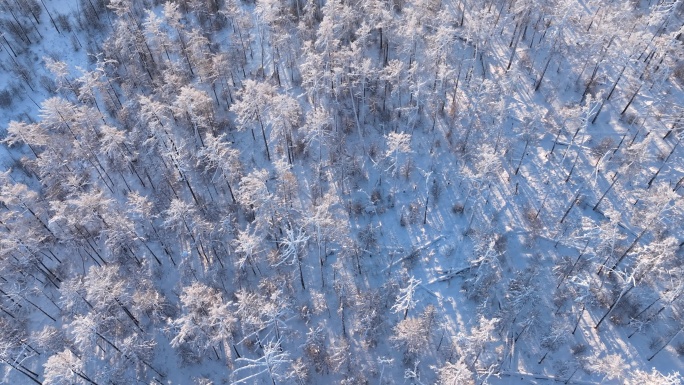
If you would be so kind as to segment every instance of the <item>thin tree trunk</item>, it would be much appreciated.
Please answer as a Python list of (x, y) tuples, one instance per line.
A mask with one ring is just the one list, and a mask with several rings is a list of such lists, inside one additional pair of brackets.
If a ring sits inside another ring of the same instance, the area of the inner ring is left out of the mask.
[(569, 213), (576, 203), (580, 194), (580, 190), (578, 188), (578, 190), (572, 201), (570, 206), (566, 211), (560, 221), (560, 223), (564, 223), (563, 222)]
[(621, 114), (621, 115), (625, 115), (624, 114), (630, 106), (639, 92), (643, 84), (641, 84), (634, 93), (631, 97), (629, 101), (622, 111)]
[(621, 256), (611, 269), (615, 269), (623, 260), (627, 255), (634, 247), (645, 233), (650, 225), (650, 222), (649, 224), (637, 237), (629, 247)]
[(537, 82), (534, 89), (536, 91), (538, 91), (542, 83), (544, 77), (549, 65), (552, 58), (552, 55), (550, 55), (545, 65), (539, 80)]
[(593, 208), (593, 211), (596, 211), (600, 204), (607, 194), (613, 187), (617, 181), (618, 179), (618, 173), (616, 172), (613, 178), (613, 181), (609, 187), (604, 193), (596, 204)]
[(647, 189), (651, 187), (652, 184), (660, 172), (667, 163), (671, 155), (673, 154), (680, 142), (681, 141), (677, 141), (677, 142), (671, 151), (663, 162), (661, 166), (650, 180), (649, 180)]
[(671, 341), (678, 335), (681, 333), (682, 329), (679, 329), (674, 335), (670, 337), (666, 343), (659, 349), (650, 356), (650, 357), (646, 360), (650, 362), (655, 356), (667, 346), (668, 346)]
[(517, 175), (518, 173), (524, 158), (526, 154), (526, 151), (528, 147), (529, 143), (529, 138), (526, 142), (523, 153), (521, 157), (518, 165), (515, 171), (514, 175)]
[(609, 316), (624, 297), (627, 294), (636, 286), (633, 284), (627, 289), (623, 289), (622, 291), (606, 313), (604, 315), (594, 327), (594, 329), (598, 329), (604, 320)]
[(574, 327), (573, 330), (572, 334), (574, 335), (582, 318), (582, 316), (584, 312), (586, 304), (583, 301), (582, 308), (579, 315)]
[(271, 160), (270, 153), (267, 140), (266, 138), (264, 124), (263, 126), (262, 120), (260, 115), (257, 115), (258, 121), (259, 121), (262, 134), (263, 140), (264, 141), (267, 154), (267, 157), (269, 161)]

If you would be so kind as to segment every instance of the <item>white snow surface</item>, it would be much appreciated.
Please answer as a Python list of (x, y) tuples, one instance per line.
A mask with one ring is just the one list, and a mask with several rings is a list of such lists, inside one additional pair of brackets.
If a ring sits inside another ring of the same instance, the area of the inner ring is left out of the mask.
[[(277, 81), (270, 46), (262, 58), (258, 27), (251, 25), (253, 51), (243, 69), (236, 64), (232, 99), (249, 78), (274, 85), (277, 95), (289, 95), (301, 105), (302, 117), (294, 135), (303, 138), (304, 117), (322, 106), (339, 112), (330, 134), (335, 138), (319, 148), (318, 139), (310, 140), (288, 168), (296, 182), (292, 196), (271, 198), (294, 213), (288, 227), (301, 229), (301, 281), (297, 263), (272, 263), (268, 257), (281, 252), (274, 237), (282, 237), (286, 226), (265, 229), (251, 218), (250, 207), (232, 203), (218, 172), (201, 173), (199, 165), (183, 164), (203, 205), (196, 205), (182, 175), (175, 184), (180, 200), (190, 204), (210, 224), (200, 237), (225, 249), (206, 253), (220, 255), (221, 261), (204, 262), (195, 238), (191, 242), (184, 229), (164, 225), (172, 199), (145, 186), (128, 169), (110, 185), (98, 178), (93, 165), (82, 191), (97, 187), (123, 215), (132, 190), (153, 201), (155, 218), (137, 225), (144, 228), (148, 249), (135, 245), (141, 264), (115, 257), (102, 234), (92, 237), (92, 246), (60, 239), (46, 241), (45, 264), (64, 281), (83, 276), (94, 263), (85, 253), (98, 252), (128, 280), (126, 290), (133, 292), (147, 278), (166, 301), (155, 319), (145, 312), (138, 330), (131, 324), (106, 334), (119, 343), (134, 334), (154, 344), (148, 366), (115, 352), (101, 339), (87, 353), (74, 346), (71, 326), (78, 312), (65, 311), (63, 293), (40, 277), (2, 278), (3, 308), (25, 319), (21, 354), (13, 347), (2, 352), (3, 381), (8, 384), (47, 383), (43, 367), (56, 352), (35, 346), (35, 333), (53, 325), (68, 338), (64, 345), (80, 355), (84, 371), (95, 383), (199, 384), (200, 378), (215, 383), (304, 383), (288, 372), (299, 357), (309, 369), (308, 383), (439, 384), (438, 368), (464, 359), (475, 384), (623, 384), (637, 371), (682, 372), (683, 322), (676, 278), (681, 271), (682, 249), (678, 246), (664, 271), (637, 278), (639, 262), (656, 242), (671, 236), (682, 243), (682, 148), (676, 148), (681, 138), (681, 121), (684, 93), (674, 70), (682, 65), (682, 41), (675, 38), (662, 63), (674, 62), (671, 74), (659, 80), (657, 72), (644, 81), (636, 73), (618, 83), (614, 97), (605, 101), (631, 44), (617, 32), (613, 49), (599, 45), (609, 56), (599, 62), (592, 47), (599, 39), (582, 33), (591, 19), (608, 18), (598, 1), (570, 1), (552, 13), (550, 27), (529, 22), (527, 36), (518, 43), (511, 70), (506, 69), (521, 15), (512, 17), (524, 1), (494, 2), (488, 7), (456, 1), (439, 3), (439, 17), (457, 20), (465, 6), (467, 27), (451, 21), (450, 58), (462, 58), (461, 66), (429, 63), (433, 59), (398, 50), (411, 38), (398, 36), (401, 27), (392, 27), (390, 60), (420, 62), (415, 81), (404, 68), (405, 87), (391, 90), (382, 113), (380, 70), (384, 69), (377, 37), (358, 50), (378, 72), (368, 76), (368, 91), (356, 80), (353, 97), (338, 102), (291, 79), (281, 57)], [(32, 89), (11, 70), (11, 54), (3, 45), (0, 90), (11, 90), (12, 104), (0, 108), (0, 126), (4, 135), (10, 121), (41, 122), (40, 103), (56, 95), (80, 106), (69, 90), (50, 90), (44, 57), (65, 62), (72, 80), (80, 75), (77, 67), (95, 70), (97, 50), (112, 32), (106, 19), (118, 20), (114, 12), (101, 12), (103, 29), (57, 33), (44, 10), (37, 28), (43, 38), (17, 51), (16, 62), (30, 70)], [(172, 322), (183, 316), (182, 292), (195, 281), (215, 289), (237, 317), (237, 292), (280, 293), (286, 306), (275, 326), (265, 326), (251, 335), (236, 326), (230, 343), (215, 344), (195, 360), (171, 343), (180, 329)], [(188, 82), (210, 97), (217, 128), (240, 154), (243, 177), (255, 170), (267, 170), (266, 191), (275, 195), (281, 180), (275, 160), (288, 161), (274, 128), (267, 125), (272, 161), (268, 161), (258, 124), (241, 131), (233, 108), (215, 101), (210, 84), (197, 75)], [(418, 318), (430, 305), (436, 308), (426, 348), (415, 355), (391, 337), (405, 315)], [(28, 145), (3, 146), (0, 163), (16, 183), (23, 183), (43, 197), (51, 195), (37, 173), (21, 168), (21, 158), (33, 158)], [(323, 246), (329, 255), (321, 255), (320, 231), (310, 223), (323, 191), (339, 199), (336, 235), (343, 239)], [(332, 358), (318, 372), (304, 348), (308, 332), (321, 327), (326, 354), (347, 355), (345, 364), (336, 369)], [(638, 210), (659, 187), (677, 195), (656, 221), (646, 223)], [(606, 265), (599, 242), (608, 236), (598, 231), (612, 220), (624, 239)], [(235, 241), (241, 231), (261, 234), (253, 259), (240, 264)], [(84, 1), (44, 1), (52, 16), (69, 15), (74, 26)], [(186, 152), (197, 161), (196, 134), (175, 126), (167, 119), (168, 137), (183, 138)], [(236, 28), (228, 26), (217, 32), (208, 32), (219, 51), (236, 47)], [(118, 79), (115, 88), (129, 108), (135, 95), (156, 95), (143, 77), (139, 91), (124, 90)], [(411, 278), (419, 281), (409, 307), (392, 308)], [(673, 36), (682, 22), (681, 1), (660, 1), (678, 7), (662, 36)], [(395, 21), (409, 20), (422, 1), (387, 11)], [(372, 301), (379, 316), (371, 339), (361, 320)], [(103, 121), (129, 135), (134, 129), (103, 108)], [(618, 374), (596, 369), (598, 362), (614, 355), (620, 360)], [(656, 1), (637, 1), (633, 12), (653, 17)], [(257, 24), (260, 3), (236, 3)], [(38, 214), (54, 230), (55, 204)], [(135, 7), (163, 15), (163, 5), (133, 2)], [(595, 64), (601, 68), (586, 97), (582, 95)], [(438, 26), (429, 25), (417, 39), (421, 48)], [(272, 352), (279, 359), (264, 365), (268, 342), (278, 346)], [(645, 43), (657, 28), (642, 22)], [(394, 133), (405, 133), (409, 146), (396, 145)], [(625, 303), (611, 311), (610, 304), (624, 292)], [(113, 369), (113, 361), (128, 362), (120, 373)], [(153, 180), (167, 171), (150, 168)], [(231, 187), (238, 197), (244, 178)], [(165, 234), (158, 239), (151, 236), (154, 226)], [(18, 363), (37, 375), (18, 373)], [(489, 332), (476, 334), (489, 321), (493, 326)], [(191, 26), (197, 16), (191, 13), (183, 23)], [(292, 58), (301, 69), (305, 54)], [(635, 69), (645, 59), (630, 59)], [(181, 67), (186, 59), (170, 57)], [(128, 320), (119, 314), (117, 327)], [(589, 122), (602, 105), (597, 121)], [(455, 78), (461, 82), (453, 96)], [(36, 309), (43, 308), (55, 322)]]

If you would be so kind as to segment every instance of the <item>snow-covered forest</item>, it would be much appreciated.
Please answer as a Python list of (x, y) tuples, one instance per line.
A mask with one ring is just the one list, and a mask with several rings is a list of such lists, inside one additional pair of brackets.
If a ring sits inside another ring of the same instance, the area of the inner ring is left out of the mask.
[(684, 0), (114, 0), (0, 0), (0, 382), (8, 384), (216, 384), (580, 384), (677, 385), (684, 380), (684, 161)]

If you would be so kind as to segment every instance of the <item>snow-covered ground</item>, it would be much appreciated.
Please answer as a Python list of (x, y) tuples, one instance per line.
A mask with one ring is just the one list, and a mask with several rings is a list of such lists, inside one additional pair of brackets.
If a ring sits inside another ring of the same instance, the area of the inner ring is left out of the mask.
[[(682, 310), (682, 173), (681, 138), (684, 92), (681, 1), (635, 1), (622, 5), (591, 1), (441, 1), (375, 2), (189, 2), (176, 5), (139, 2), (87, 0), (35, 2), (39, 24), (28, 10), (14, 21), (28, 28), (23, 36), (11, 21), (5, 22), (0, 88), (12, 96), (0, 105), (0, 127), (12, 145), (3, 147), (2, 212), (0, 359), (6, 383), (320, 384), (335, 383), (421, 384), (680, 383), (684, 348)], [(25, 11), (33, 2), (12, 5)]]

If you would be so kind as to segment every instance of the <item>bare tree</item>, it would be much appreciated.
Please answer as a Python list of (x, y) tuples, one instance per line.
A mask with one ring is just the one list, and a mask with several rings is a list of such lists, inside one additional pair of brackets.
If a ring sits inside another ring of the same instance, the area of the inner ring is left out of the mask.
[(177, 332), (171, 341), (172, 346), (177, 347), (183, 344), (187, 344), (196, 352), (201, 355), (211, 348), (218, 359), (219, 355), (217, 347), (222, 351), (230, 366), (232, 333), (237, 320), (233, 315), (233, 303), (224, 301), (221, 295), (217, 290), (200, 283), (195, 283), (184, 288), (183, 293), (180, 297), (184, 315), (172, 321), (172, 325)]
[(452, 363), (448, 362), (439, 368), (435, 368), (439, 376), (439, 384), (444, 385), (474, 385), (475, 383), (471, 369), (465, 364), (463, 360)]
[(415, 292), (417, 288), (421, 285), (421, 281), (411, 276), (408, 280), (406, 287), (399, 289), (399, 295), (397, 296), (395, 304), (392, 306), (391, 310), (395, 313), (403, 313), (403, 319), (406, 320), (408, 315), (408, 311), (412, 309), (416, 306), (417, 300), (415, 297)]
[(401, 166), (398, 158), (402, 155), (411, 152), (411, 135), (407, 133), (391, 132), (386, 135), (387, 149), (385, 155), (386, 158), (390, 160), (390, 164), (387, 170), (392, 170), (392, 174), (396, 175)]
[(658, 371), (653, 367), (650, 373), (642, 370), (636, 370), (627, 377), (625, 384), (628, 385), (640, 385), (644, 384), (665, 385), (680, 385), (682, 381), (681, 377), (677, 371), (667, 375)]
[(310, 236), (305, 233), (303, 228), (293, 228), (291, 225), (286, 227), (284, 235), (280, 240), (280, 246), (278, 254), (278, 259), (272, 266), (276, 267), (282, 265), (293, 265), (296, 263), (298, 267), (302, 289), (306, 290), (303, 275), (301, 257), (302, 259), (302, 253), (308, 242)]
[(232, 201), (236, 201), (232, 186), (234, 185), (241, 175), (241, 165), (239, 159), (240, 153), (238, 149), (232, 147), (226, 139), (226, 133), (217, 137), (210, 133), (207, 133), (204, 140), (205, 146), (200, 149), (197, 155), (199, 162), (203, 164), (206, 170), (215, 170), (212, 179), (214, 182), (219, 175), (227, 185)]
[(600, 373), (603, 377), (604, 380), (624, 380), (625, 376), (625, 364), (624, 359), (619, 355), (615, 354), (611, 354), (592, 360), (589, 364), (589, 368), (593, 371)]
[[(275, 89), (267, 83), (258, 83), (250, 79), (244, 82), (244, 87), (242, 91), (238, 93), (240, 100), (231, 106), (231, 110), (236, 113), (239, 131), (245, 129), (258, 122), (261, 131), (268, 159), (271, 159), (268, 143), (264, 119), (265, 119), (270, 98), (274, 97), (275, 93)], [(254, 129), (252, 127), (252, 135), (255, 139)]]
[(286, 374), (285, 370), (291, 363), (289, 352), (284, 351), (279, 340), (274, 341), (263, 344), (263, 355), (255, 359), (244, 357), (236, 359), (236, 363), (243, 365), (232, 372), (232, 384), (253, 383), (258, 378), (263, 375), (267, 375), (271, 380), (274, 385), (276, 385), (276, 380), (286, 379)]
[(419, 353), (423, 352), (429, 348), (429, 342), (430, 331), (425, 321), (422, 317), (409, 317), (400, 321), (394, 328), (394, 335), (390, 337), (390, 340), (396, 341), (398, 345), (406, 347), (407, 351), (410, 353)]
[(69, 350), (66, 349), (61, 352), (55, 354), (49, 357), (44, 365), (45, 377), (43, 384), (47, 385), (78, 384), (85, 384), (98, 385), (98, 382), (96, 382), (84, 372), (84, 366), (82, 361)]

